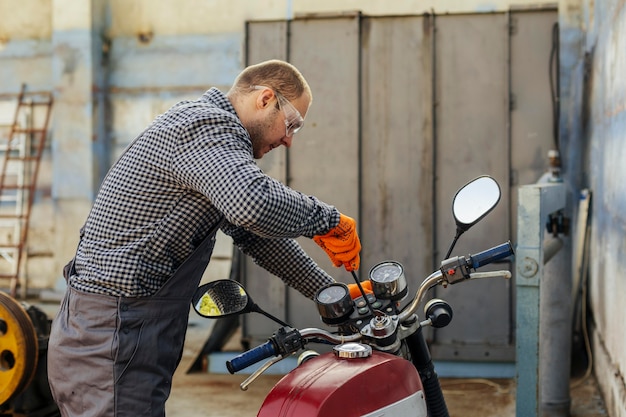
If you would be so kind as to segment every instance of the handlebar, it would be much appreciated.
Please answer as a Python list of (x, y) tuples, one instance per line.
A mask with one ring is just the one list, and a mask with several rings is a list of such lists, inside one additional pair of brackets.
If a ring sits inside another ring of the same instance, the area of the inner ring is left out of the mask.
[(326, 340), (334, 344), (340, 344), (357, 341), (361, 339), (362, 335), (358, 333), (347, 336), (334, 334), (324, 330), (315, 328), (307, 328), (300, 331), (302, 337), (310, 339), (315, 337)]
[[(510, 240), (490, 249), (465, 257), (450, 258), (457, 267), (464, 270), (464, 279), (495, 277), (499, 276), (507, 278), (511, 277), (510, 271), (496, 271), (470, 274), (465, 268), (477, 268), (507, 257), (514, 254)], [(226, 363), (228, 371), (233, 374), (272, 356), (284, 356), (293, 352), (294, 344), (284, 346), (277, 340), (270, 339), (265, 343), (241, 354)], [(422, 282), (412, 303), (398, 315), (398, 320), (402, 322), (413, 316), (428, 289), (436, 285), (449, 282), (441, 268), (433, 273)], [(313, 328), (301, 329), (298, 338), (307, 339), (315, 337), (323, 339), (335, 344), (361, 340), (362, 336), (359, 332), (348, 336), (333, 334), (321, 329)]]
[(277, 355), (276, 346), (270, 339), (267, 342), (263, 344), (245, 352), (226, 362), (227, 369), (232, 374), (233, 374), (259, 362), (270, 357)]
[[(292, 352), (282, 350), (278, 347), (276, 342), (271, 339), (265, 343), (252, 349), (242, 353), (226, 363), (228, 371), (233, 374), (272, 356), (287, 355)], [(325, 330), (313, 328), (300, 329), (300, 333), (303, 339), (310, 339), (317, 338), (324, 339), (334, 344), (340, 344), (348, 342), (357, 341), (363, 337), (358, 333), (349, 336), (343, 335), (335, 335)]]
[[(458, 257), (456, 264), (456, 268), (464, 268), (463, 264), (469, 268), (477, 268), (507, 257), (514, 254), (514, 251), (510, 241), (504, 243), (487, 250), (478, 253), (474, 255), (470, 255), (466, 258)], [(422, 282), (412, 303), (403, 311), (398, 316), (399, 321), (402, 322), (406, 320), (414, 314), (422, 300), (427, 290), (436, 285), (443, 283), (447, 283), (448, 281), (441, 268), (433, 273)], [(453, 260), (453, 257), (448, 260), (444, 260), (441, 264), (455, 264), (455, 262), (448, 263), (449, 260)], [(466, 278), (470, 277), (469, 270)], [(495, 276), (490, 273), (489, 276)]]

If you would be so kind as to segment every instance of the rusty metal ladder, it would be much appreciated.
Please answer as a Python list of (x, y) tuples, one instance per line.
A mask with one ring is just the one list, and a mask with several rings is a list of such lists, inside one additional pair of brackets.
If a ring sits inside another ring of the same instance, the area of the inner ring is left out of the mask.
[[(0, 144), (0, 157), (2, 164), (0, 171), (0, 261), (6, 261), (5, 265), (0, 265), (0, 280), (9, 279), (11, 296), (16, 297), (20, 283), (22, 267), (26, 259), (28, 232), (32, 206), (35, 198), (37, 178), (48, 132), (48, 128), (53, 102), (52, 92), (26, 92), (26, 85), (22, 84), (17, 100), (13, 121), (8, 127), (8, 134), (6, 142)], [(25, 285), (22, 289), (25, 297)]]

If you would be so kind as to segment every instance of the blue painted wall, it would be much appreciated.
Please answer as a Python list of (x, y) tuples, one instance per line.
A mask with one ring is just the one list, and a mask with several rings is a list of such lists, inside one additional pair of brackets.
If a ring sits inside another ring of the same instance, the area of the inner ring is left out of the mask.
[(594, 369), (610, 415), (614, 417), (626, 417), (626, 332), (623, 327), (626, 322), (626, 267), (623, 261), (626, 250), (626, 2), (620, 0), (582, 1), (562, 0), (560, 4), (561, 44), (561, 142), (565, 149), (564, 160), (567, 179), (575, 197), (577, 191), (587, 188), (592, 192), (589, 256), (589, 293), (594, 364)]
[(593, 192), (593, 204), (591, 254), (591, 297), (593, 305), (594, 319), (597, 330), (594, 344), (599, 358), (605, 357), (606, 375), (612, 375), (603, 384), (605, 400), (616, 417), (626, 416), (626, 332), (623, 327), (626, 322), (626, 309), (623, 304), (626, 299), (626, 266), (623, 261), (626, 250), (626, 2), (617, 0), (589, 2), (590, 14), (586, 51), (590, 54), (589, 119), (587, 131), (590, 185)]

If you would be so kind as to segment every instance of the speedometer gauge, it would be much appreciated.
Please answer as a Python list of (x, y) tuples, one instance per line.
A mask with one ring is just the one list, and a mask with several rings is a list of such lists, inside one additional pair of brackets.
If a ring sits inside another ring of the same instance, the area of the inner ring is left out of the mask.
[(320, 289), (315, 296), (315, 302), (323, 322), (327, 324), (339, 324), (350, 316), (354, 309), (354, 304), (350, 295), (348, 287), (344, 283), (335, 282)]
[(375, 295), (378, 299), (398, 300), (402, 299), (407, 293), (407, 285), (402, 266), (400, 263), (393, 261), (385, 261), (374, 266), (370, 271), (369, 277), (372, 284), (372, 288)]
[(317, 301), (323, 304), (333, 304), (342, 300), (349, 291), (346, 291), (346, 288), (340, 285), (330, 285), (320, 290), (317, 296)]

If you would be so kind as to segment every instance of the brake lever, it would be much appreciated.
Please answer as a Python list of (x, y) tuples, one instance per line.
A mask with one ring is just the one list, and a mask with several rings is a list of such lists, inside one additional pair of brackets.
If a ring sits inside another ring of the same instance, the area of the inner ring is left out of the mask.
[(255, 380), (264, 372), (270, 367), (285, 358), (282, 356), (277, 356), (267, 361), (240, 384), (240, 389), (245, 392), (251, 384)]
[(507, 270), (501, 270), (497, 271), (477, 272), (470, 273), (469, 275), (469, 279), (473, 279), (494, 278), (499, 278), (501, 277), (506, 279), (510, 279), (512, 276), (511, 272)]

